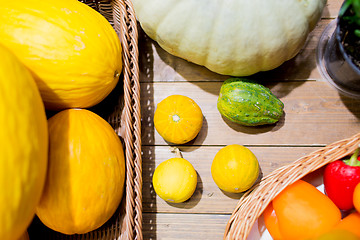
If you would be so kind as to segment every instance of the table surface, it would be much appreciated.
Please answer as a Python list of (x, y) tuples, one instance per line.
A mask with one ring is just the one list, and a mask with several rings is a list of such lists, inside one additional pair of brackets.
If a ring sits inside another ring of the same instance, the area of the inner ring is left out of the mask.
[[(142, 120), (143, 184), (143, 239), (222, 239), (226, 225), (242, 194), (228, 194), (218, 189), (211, 176), (210, 167), (215, 154), (223, 147), (230, 144), (238, 144), (248, 147), (258, 158), (262, 174), (266, 175), (274, 170), (314, 151), (330, 143), (352, 136), (360, 131), (360, 101), (342, 96), (327, 83), (317, 67), (316, 50), (319, 39), (325, 27), (335, 18), (342, 3), (342, 0), (329, 0), (324, 10), (323, 15), (316, 27), (310, 34), (303, 48), (296, 57), (286, 62), (276, 69), (256, 75), (285, 105), (283, 117), (276, 125), (256, 127), (244, 127), (222, 118), (216, 107), (219, 91), (223, 81), (229, 77), (216, 74), (204, 68), (168, 54), (140, 30), (139, 47), (139, 56), (141, 91)], [(154, 129), (153, 116), (157, 104), (166, 97), (173, 94), (182, 94), (194, 99), (203, 111), (204, 119), (203, 127), (196, 139), (187, 144), (178, 146), (184, 158), (191, 162), (198, 174), (197, 189), (189, 201), (177, 204), (167, 203), (156, 195), (151, 183), (152, 175), (155, 169), (161, 162), (174, 156), (169, 146)]]

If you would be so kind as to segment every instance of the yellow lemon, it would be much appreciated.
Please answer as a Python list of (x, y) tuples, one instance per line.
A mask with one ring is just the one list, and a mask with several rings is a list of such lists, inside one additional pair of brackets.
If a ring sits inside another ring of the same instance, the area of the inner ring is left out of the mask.
[(153, 177), (153, 186), (155, 191), (159, 196), (159, 197), (168, 202), (178, 203), (183, 202), (189, 199), (193, 194), (196, 188), (197, 182), (197, 174), (194, 168), (190, 162), (183, 158), (177, 157), (166, 160), (161, 163), (155, 170)]
[(259, 175), (259, 164), (257, 159), (255, 155), (247, 148), (241, 145), (233, 144), (234, 145), (229, 145), (221, 149), (215, 156), (213, 160), (211, 168), (211, 172), (213, 179), (219, 188), (224, 191), (233, 193), (237, 193), (242, 192), (247, 190), (254, 184), (257, 179)]
[(154, 114), (154, 125), (157, 131), (166, 141), (177, 144), (183, 144), (192, 140), (197, 136), (202, 126), (203, 120), (203, 116), (202, 112), (200, 108), (193, 99), (182, 95), (171, 95), (166, 98), (159, 103)]

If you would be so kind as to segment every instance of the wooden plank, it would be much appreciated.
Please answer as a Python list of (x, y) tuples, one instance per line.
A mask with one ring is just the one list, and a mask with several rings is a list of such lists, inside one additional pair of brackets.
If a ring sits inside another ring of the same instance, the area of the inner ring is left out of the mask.
[[(242, 194), (232, 194), (221, 191), (214, 182), (211, 175), (211, 167), (212, 161), (215, 155), (223, 146), (182, 146), (179, 148), (184, 158), (191, 162), (198, 174), (198, 182), (196, 190), (192, 197), (187, 201), (183, 203), (178, 203), (174, 204), (166, 202), (157, 196), (152, 186), (152, 176), (155, 169), (160, 163), (170, 158), (175, 157), (168, 146), (143, 146), (143, 212), (176, 213), (211, 213), (230, 214), (235, 208), (238, 201)], [(318, 149), (320, 147), (263, 147), (247, 146), (256, 156), (260, 164), (261, 172), (261, 176), (267, 175), (271, 172), (280, 167), (290, 163)]]
[[(342, 3), (342, 0), (329, 0), (323, 14), (322, 19), (312, 33), (310, 33), (304, 46), (297, 56), (276, 69), (263, 73), (256, 74), (252, 77), (259, 80), (285, 103), (285, 115), (277, 124), (263, 127), (244, 127), (222, 118), (215, 106), (222, 82), (229, 77), (214, 73), (204, 68), (168, 54), (142, 32), (139, 39), (142, 122), (143, 194), (143, 231), (144, 239), (222, 239), (226, 225), (242, 194), (229, 194), (220, 190), (213, 181), (210, 170), (213, 157), (223, 146), (236, 143), (247, 146), (257, 157), (260, 163), (262, 175), (266, 175), (272, 171), (314, 151), (327, 144), (351, 136), (360, 131), (360, 100), (353, 100), (341, 96), (325, 82), (316, 65), (316, 46), (324, 28), (335, 18)], [(193, 196), (184, 203), (170, 204), (159, 198), (152, 188), (151, 181), (154, 170), (161, 162), (174, 156), (170, 151), (169, 146), (154, 129), (153, 116), (157, 104), (167, 96), (172, 94), (182, 94), (193, 98), (201, 107), (204, 117), (204, 124), (200, 133), (194, 141), (180, 147), (184, 158), (192, 163), (198, 174), (197, 188)]]
[(338, 14), (340, 8), (343, 2), (343, 0), (328, 0), (326, 6), (323, 11), (322, 18), (336, 18)]
[(163, 214), (143, 213), (143, 220), (144, 224), (143, 231), (143, 239), (158, 240), (164, 239), (168, 240), (177, 239), (188, 240), (201, 239), (207, 240), (216, 239), (222, 239), (226, 225), (231, 215), (197, 214)]
[(284, 115), (279, 122), (273, 125), (254, 127), (246, 127), (229, 121), (221, 116), (216, 107), (221, 82), (191, 82), (155, 83), (145, 83), (141, 85), (142, 99), (142, 144), (147, 145), (168, 145), (154, 129), (153, 116), (157, 104), (166, 97), (173, 94), (180, 94), (185, 95), (195, 100), (203, 111), (204, 119), (203, 126), (199, 134), (190, 144), (195, 145), (225, 145), (235, 143), (250, 145), (287, 145), (296, 146), (313, 145), (322, 146), (341, 139), (349, 137), (360, 131), (360, 101), (339, 96), (338, 92), (325, 82), (310, 81), (294, 82), (270, 82), (263, 85), (270, 88), (272, 92), (282, 100), (285, 106)]
[[(226, 224), (230, 216), (226, 215), (210, 215), (188, 214), (144, 214), (144, 218), (145, 226), (143, 230), (144, 239), (203, 239), (222, 239), (224, 232)], [(145, 223), (149, 222), (149, 224)]]

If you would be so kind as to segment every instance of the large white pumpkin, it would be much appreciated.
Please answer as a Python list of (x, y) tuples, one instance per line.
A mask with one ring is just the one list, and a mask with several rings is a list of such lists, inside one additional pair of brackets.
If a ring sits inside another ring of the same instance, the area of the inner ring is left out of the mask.
[(133, 0), (136, 15), (143, 29), (148, 36), (157, 41), (159, 45), (169, 53), (205, 67), (220, 74), (236, 76), (247, 76), (257, 72), (270, 70), (279, 66), (284, 62), (294, 57), (302, 47), (310, 31), (314, 28), (322, 13), (327, 0)]

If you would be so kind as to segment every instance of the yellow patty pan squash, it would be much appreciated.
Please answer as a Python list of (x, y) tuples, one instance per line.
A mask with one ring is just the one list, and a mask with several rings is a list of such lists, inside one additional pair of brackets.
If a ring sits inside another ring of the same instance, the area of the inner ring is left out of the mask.
[(48, 136), (47, 121), (44, 106), (39, 91), (31, 74), (21, 62), (8, 50), (0, 45), (0, 124), (1, 128), (0, 135), (1, 142), (0, 149), (0, 239), (13, 240), (17, 240), (26, 230), (35, 215), (35, 209), (40, 199), (45, 181), (48, 156)]
[(224, 147), (218, 151), (213, 160), (211, 167), (211, 173), (214, 181), (219, 188), (224, 191), (232, 193), (238, 193), (243, 192), (247, 190), (254, 184), (258, 177), (260, 172), (259, 165), (258, 161), (255, 155), (247, 148), (243, 146), (237, 144), (233, 144)]
[(322, 13), (327, 0), (253, 0), (249, 1), (231, 0), (180, 0), (133, 0), (135, 12), (142, 27), (146, 34), (153, 39), (164, 49), (170, 53), (194, 63), (204, 66), (213, 71), (220, 74), (236, 76), (246, 76), (261, 71), (265, 71), (273, 69), (295, 56), (303, 46), (309, 32), (314, 28)]
[(116, 85), (122, 70), (121, 47), (120, 42), (115, 31), (107, 20), (100, 14), (88, 6), (76, 0), (49, 0), (45, 1), (29, 0), (14, 1), (0, 0), (0, 42), (11, 50), (31, 71), (35, 79), (47, 109), (61, 109), (73, 107), (79, 107), (84, 108), (93, 106), (103, 100), (113, 89)]
[(183, 144), (188, 142), (194, 139), (197, 135), (201, 129), (203, 121), (203, 116), (202, 112), (200, 108), (194, 100), (186, 96), (180, 95), (170, 95), (164, 99), (158, 104), (154, 114), (154, 125), (158, 133), (167, 141), (171, 143), (178, 144)]
[(155, 170), (154, 174), (152, 179), (153, 187), (158, 196), (164, 200), (171, 203), (180, 203), (185, 201), (189, 199), (194, 193), (196, 189), (197, 183), (197, 174), (194, 168), (190, 162), (185, 159), (181, 157), (174, 157), (176, 158), (171, 158), (159, 164)]
[(82, 234), (93, 230), (101, 226), (113, 215), (120, 203), (123, 193), (125, 174), (125, 163), (122, 145), (118, 136), (107, 122), (95, 113), (85, 109), (66, 109), (48, 119), (49, 133), (49, 165), (47, 178), (43, 194), (36, 212), (38, 217), (45, 225), (54, 230), (66, 234)]

